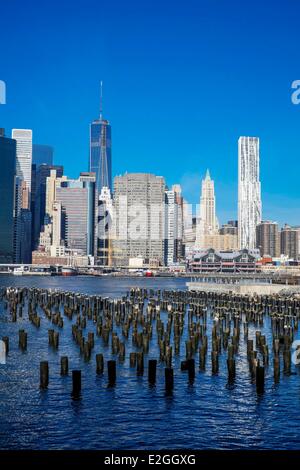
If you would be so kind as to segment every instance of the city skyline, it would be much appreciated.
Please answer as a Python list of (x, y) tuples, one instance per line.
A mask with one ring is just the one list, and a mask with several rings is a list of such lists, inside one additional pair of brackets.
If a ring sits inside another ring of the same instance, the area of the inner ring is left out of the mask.
[[(101, 5), (101, 15), (97, 15), (99, 8), (96, 2), (78, 2), (78, 18), (85, 17), (80, 43), (76, 38), (78, 20), (72, 15), (65, 21), (69, 12), (62, 6), (58, 19), (46, 6), (36, 12), (31, 8), (29, 17), (22, 5), (14, 13), (16, 34), (3, 52), (3, 65), (0, 79), (6, 82), (6, 104), (0, 106), (0, 120), (8, 135), (11, 128), (32, 128), (35, 142), (53, 146), (55, 150), (55, 164), (64, 163), (66, 175), (75, 178), (79, 171), (88, 171), (89, 123), (98, 113), (100, 79), (104, 81), (104, 114), (113, 127), (113, 175), (138, 171), (164, 175), (169, 187), (174, 183), (180, 183), (186, 199), (193, 203), (198, 202), (201, 178), (208, 166), (214, 176), (220, 223), (235, 217), (237, 204), (237, 184), (236, 143), (240, 135), (258, 135), (261, 141), (261, 177), (263, 192), (264, 218), (297, 225), (300, 215), (300, 199), (297, 188), (300, 148), (298, 136), (300, 107), (291, 102), (291, 83), (298, 78), (297, 55), (297, 14), (299, 4), (290, 9), (272, 1), (272, 8), (254, 1), (246, 16), (243, 8), (232, 1), (223, 6), (216, 2), (191, 2), (186, 11), (173, 4), (172, 15), (166, 24), (169, 10), (166, 5), (160, 6), (160, 18), (156, 17), (155, 4), (129, 2), (125, 8), (119, 1)], [(32, 52), (25, 63), (33, 72), (29, 79), (16, 73), (15, 58), (21, 35), (25, 44)], [(56, 29), (57, 39), (53, 37), (51, 27), (42, 30), (37, 19), (43, 11)], [(1, 11), (4, 18), (12, 14), (12, 5), (6, 4)], [(35, 26), (34, 34), (22, 34), (33, 22)], [(5, 37), (9, 22), (4, 22), (0, 38)], [(287, 177), (282, 177), (282, 167), (288, 162)], [(91, 45), (92, 41), (100, 60), (95, 60)], [(156, 27), (156, 37), (150, 34), (153, 21)], [(256, 35), (248, 34), (255, 21)], [(96, 34), (95, 17), (100, 23)], [(37, 34), (41, 41), (33, 41)]]

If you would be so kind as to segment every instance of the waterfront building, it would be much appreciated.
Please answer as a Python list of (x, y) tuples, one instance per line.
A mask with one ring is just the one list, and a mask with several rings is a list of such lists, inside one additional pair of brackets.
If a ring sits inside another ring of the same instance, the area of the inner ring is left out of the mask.
[(12, 263), (14, 258), (14, 196), (16, 156), (16, 141), (12, 139), (5, 137), (4, 133), (4, 129), (0, 129), (0, 161), (3, 171), (0, 171), (0, 198), (1, 202), (0, 207), (0, 263)]
[(257, 272), (260, 268), (257, 262), (258, 256), (258, 252), (254, 250), (250, 250), (220, 251), (215, 250), (211, 248), (212, 249), (195, 251), (188, 256), (187, 263), (187, 271), (194, 273), (252, 273)]
[(277, 222), (267, 221), (263, 221), (256, 227), (256, 246), (260, 251), (261, 257), (268, 257), (275, 258), (280, 256), (280, 236)]
[(298, 240), (299, 236), (299, 232), (297, 228), (293, 228), (290, 226), (286, 224), (281, 230), (280, 234), (281, 254), (284, 255), (288, 256), (290, 259), (297, 260), (299, 256), (299, 242)]
[(262, 215), (261, 192), (259, 158), (260, 160), (259, 149), (259, 138), (255, 137), (240, 137), (238, 143), (238, 217), (239, 245), (240, 249), (254, 249), (256, 246), (256, 227), (261, 221)]
[(216, 202), (215, 197), (214, 182), (210, 176), (209, 169), (206, 173), (205, 179), (202, 180), (202, 187), (200, 200), (200, 204), (199, 219), (197, 224), (196, 237), (196, 248), (204, 248), (205, 240), (205, 236), (209, 235), (213, 235), (217, 233), (218, 229), (218, 222), (216, 216)]
[(32, 264), (38, 265), (57, 266), (68, 266), (79, 267), (83, 266), (85, 267), (91, 265), (91, 259), (89, 256), (78, 254), (75, 250), (70, 250), (64, 247), (51, 247), (51, 250), (48, 252), (40, 251), (34, 251), (32, 254)]
[(53, 147), (49, 146), (50, 145), (33, 144), (32, 149), (32, 163), (36, 165), (37, 167), (41, 165), (47, 165), (52, 166), (53, 164), (53, 155), (54, 151)]
[(115, 177), (114, 182), (114, 210), (113, 233), (113, 265), (128, 266), (130, 258), (143, 258), (145, 265), (156, 264), (163, 265), (165, 260), (164, 253), (165, 227), (165, 181), (163, 177), (144, 173), (129, 173), (122, 176)]

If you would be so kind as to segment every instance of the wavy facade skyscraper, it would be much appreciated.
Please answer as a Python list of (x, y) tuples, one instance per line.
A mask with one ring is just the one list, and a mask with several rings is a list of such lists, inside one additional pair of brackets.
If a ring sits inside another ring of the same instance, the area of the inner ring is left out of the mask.
[(252, 249), (256, 248), (256, 227), (261, 223), (262, 213), (260, 172), (259, 161), (260, 163), (259, 146), (259, 138), (255, 137), (249, 137), (241, 136), (238, 142), (238, 223), (239, 245), (240, 249)]

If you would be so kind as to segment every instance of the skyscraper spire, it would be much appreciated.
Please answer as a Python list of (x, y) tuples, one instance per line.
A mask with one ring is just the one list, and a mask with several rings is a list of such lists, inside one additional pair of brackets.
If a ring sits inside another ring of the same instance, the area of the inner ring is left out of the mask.
[(205, 178), (206, 180), (210, 179), (210, 173), (208, 168), (206, 172), (206, 177)]
[(100, 84), (100, 121), (102, 120), (103, 104), (103, 82), (101, 79)]

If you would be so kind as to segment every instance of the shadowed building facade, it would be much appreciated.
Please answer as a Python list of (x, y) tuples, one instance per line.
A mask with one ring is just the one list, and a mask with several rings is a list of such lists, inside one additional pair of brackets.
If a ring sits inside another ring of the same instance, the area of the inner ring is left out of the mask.
[(3, 170), (0, 173), (0, 198), (1, 202), (0, 207), (0, 263), (12, 263), (14, 256), (14, 195), (15, 179), (16, 157), (16, 140), (4, 137), (4, 130), (0, 128), (0, 162)]

